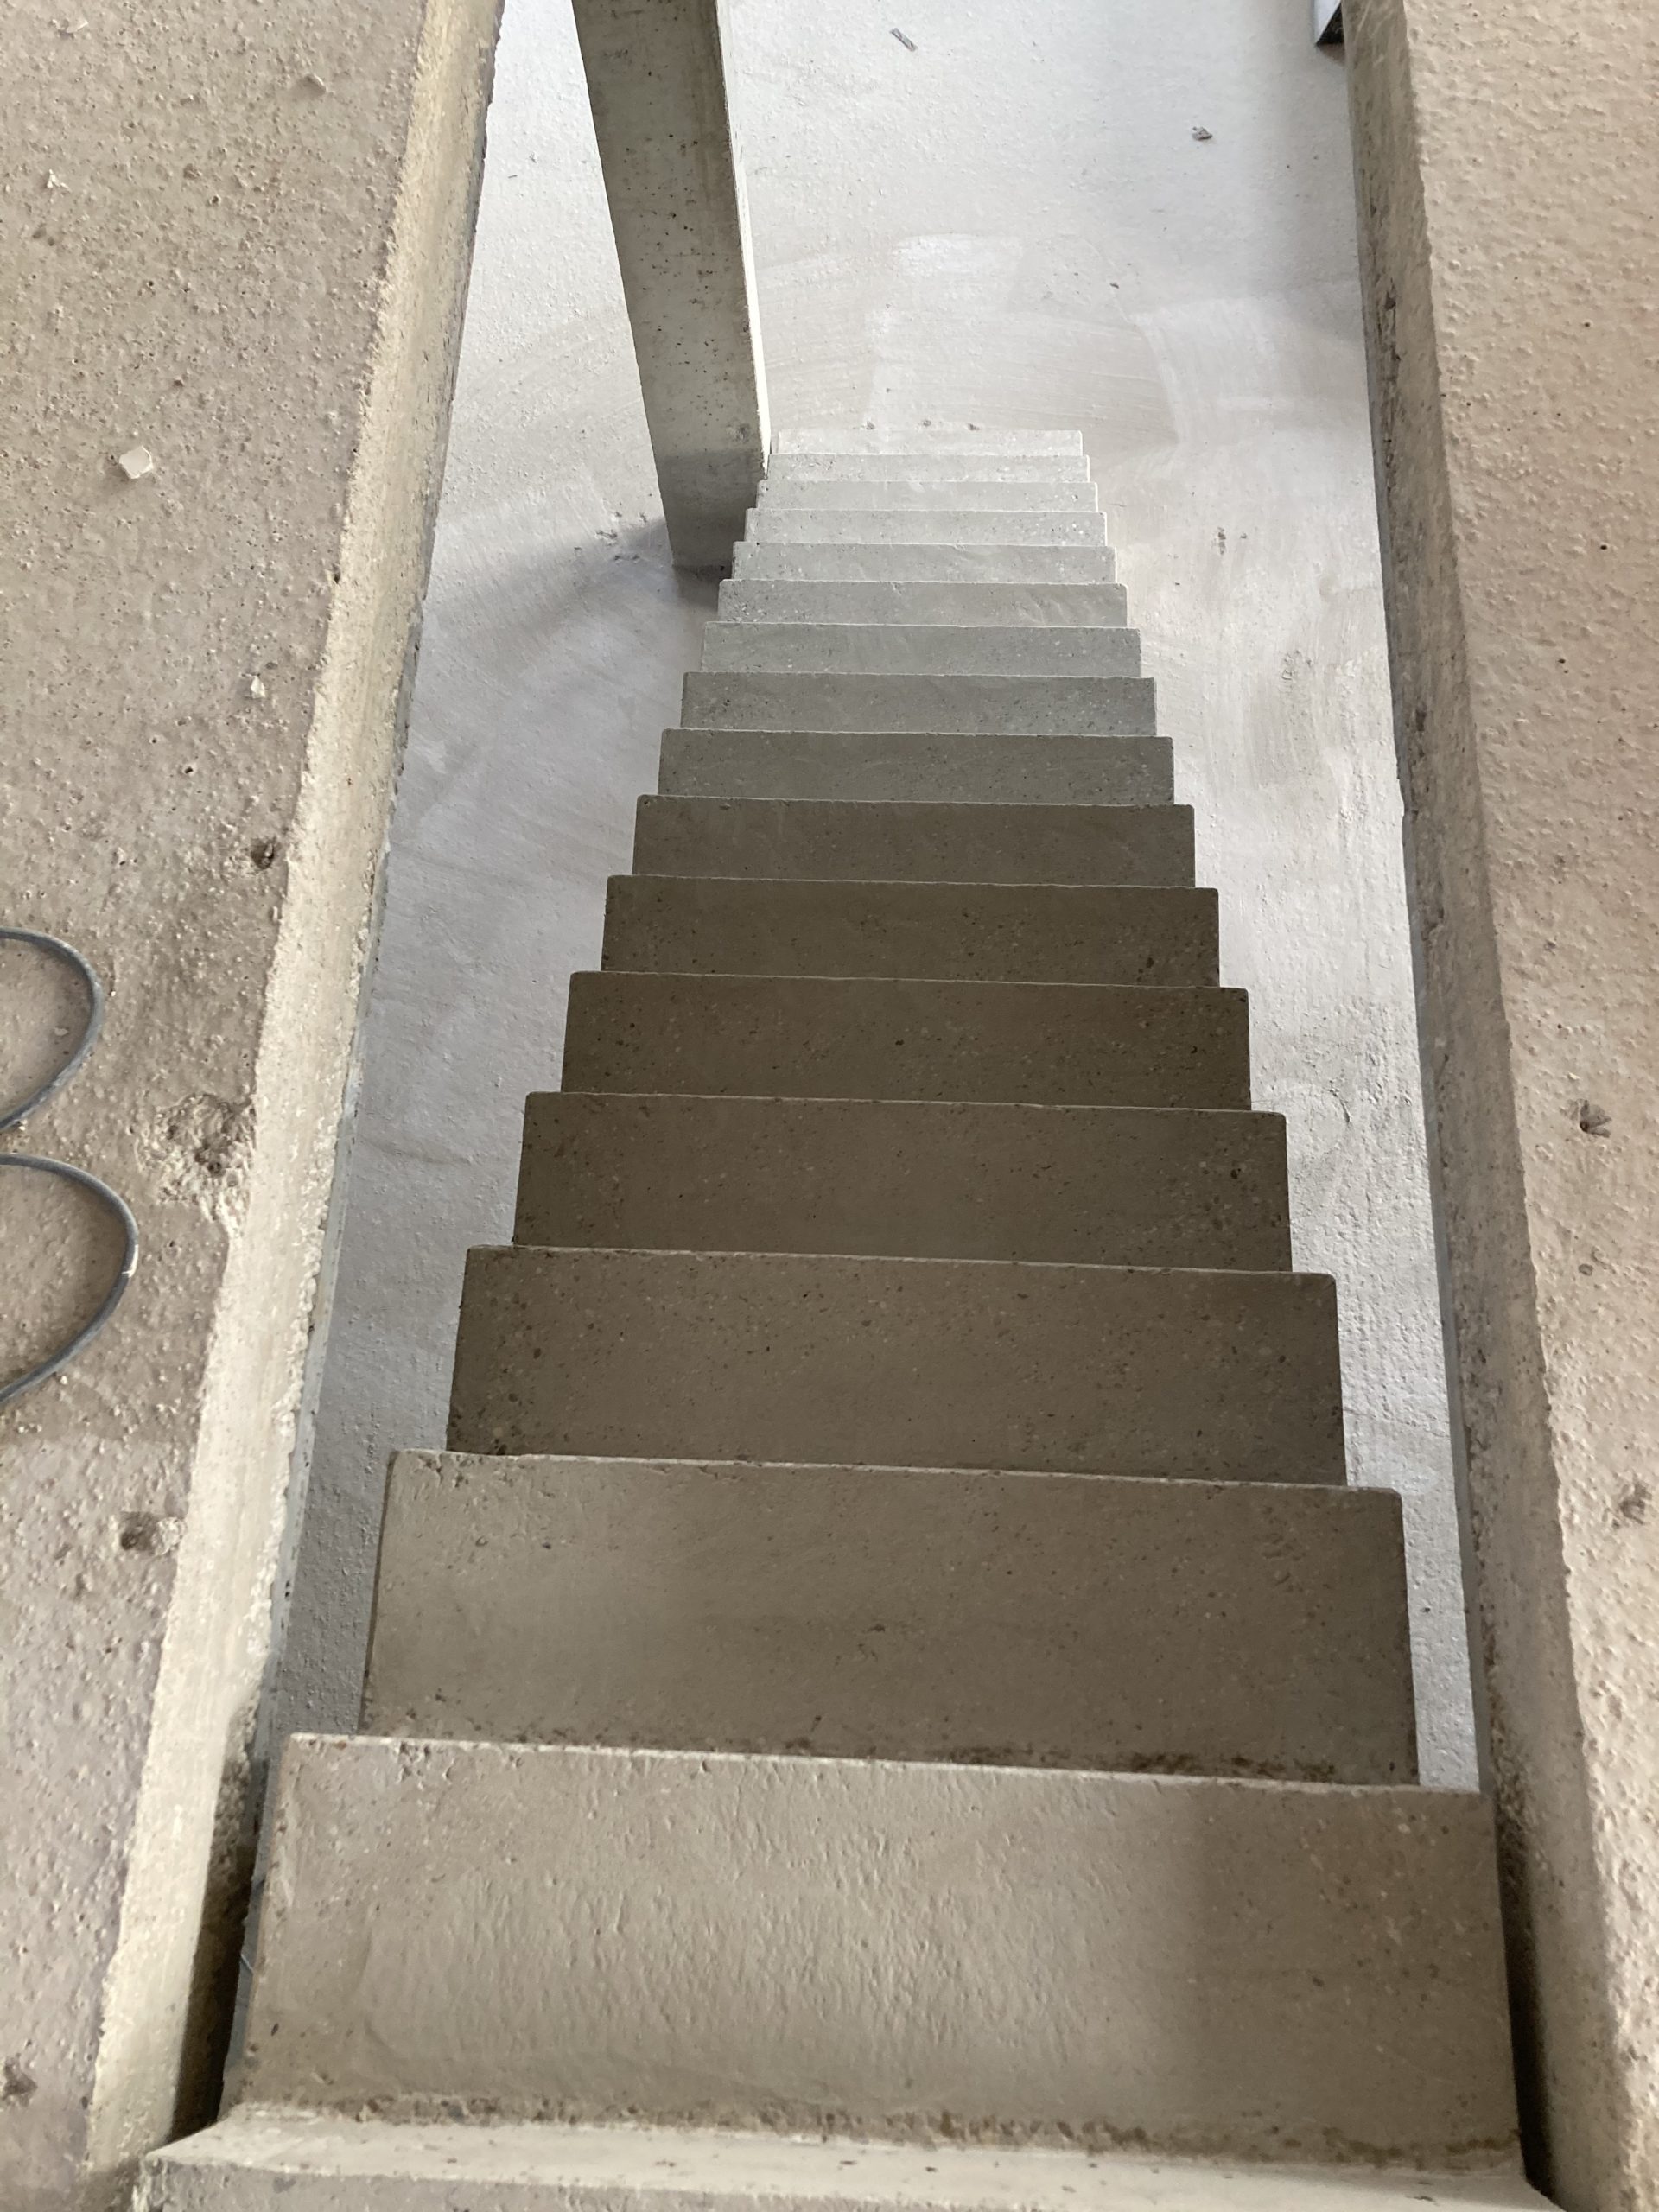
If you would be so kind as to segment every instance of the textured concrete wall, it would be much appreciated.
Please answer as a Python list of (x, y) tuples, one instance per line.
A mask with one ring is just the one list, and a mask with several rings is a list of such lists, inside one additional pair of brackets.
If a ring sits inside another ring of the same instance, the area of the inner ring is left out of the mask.
[(1659, 1515), (1654, 1454), (1659, 1421), (1659, 1029), (1652, 990), (1659, 927), (1652, 745), (1659, 681), (1654, 644), (1659, 461), (1654, 302), (1659, 293), (1659, 137), (1651, 105), (1659, 29), (1611, 0), (1560, 10), (1503, 0), (1349, 0), (1349, 24), (1402, 764), (1408, 816), (1488, 1698), (1523, 2058), (1540, 2178), (1574, 2212), (1633, 2212), (1659, 2201)]
[[(779, 0), (736, 0), (733, 29), (774, 421), (782, 426), (944, 419), (1084, 431), (1199, 832), (1199, 877), (1221, 886), (1224, 980), (1251, 987), (1258, 1102), (1288, 1114), (1298, 1263), (1335, 1270), (1341, 1291), (1351, 1459), (1358, 1475), (1405, 1493), (1425, 1772), (1444, 1783), (1472, 1771), (1471, 1724), (1400, 853), (1341, 60), (1312, 47), (1305, 0), (1208, 0), (1202, 38), (1167, 0), (1062, 0), (1038, 14), (960, 0), (911, 0), (896, 18)], [(442, 1438), (464, 1248), (510, 1234), (522, 1095), (556, 1077), (568, 969), (596, 963), (606, 874), (628, 866), (633, 794), (648, 786), (710, 598), (670, 572), (569, 11), (560, 0), (509, 0), (468, 326), (393, 871), (283, 1708), (303, 1726), (349, 1726), (356, 1711), (386, 1455)]]
[[(251, 1747), (333, 1162), (457, 336), (493, 22), (492, 0), (385, 0), (367, 10), (294, 0), (230, 12), (207, 0), (16, 0), (0, 35), (6, 104), (2, 269), (10, 351), (0, 422), (7, 678), (0, 866), (5, 918), (72, 938), (110, 983), (109, 1025), (90, 1070), (13, 1144), (59, 1152), (108, 1176), (135, 1205), (143, 1242), (137, 1283), (111, 1327), (67, 1375), (0, 1415), (8, 1528), (0, 1594), (8, 1682), (0, 1789), (8, 1831), (0, 1918), (0, 2198), (10, 2212), (114, 2202), (134, 2154), (210, 2109), (257, 1792)], [(96, 1301), (110, 1255), (97, 1229), (12, 1172), (0, 1197), (0, 1306), (22, 1319), (6, 1351), (15, 1362)], [(0, 979), (38, 1062), (75, 1010), (14, 954)], [(154, 467), (130, 480), (113, 458), (138, 444)]]

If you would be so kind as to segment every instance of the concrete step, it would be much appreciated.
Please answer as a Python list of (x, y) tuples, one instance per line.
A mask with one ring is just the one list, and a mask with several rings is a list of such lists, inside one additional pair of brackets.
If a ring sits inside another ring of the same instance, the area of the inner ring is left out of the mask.
[(760, 2121), (795, 2133), (1065, 2135), (1071, 2144), (1353, 2164), (1513, 2159), (1515, 2119), (1489, 1814), (1473, 1795), (995, 1768), (297, 1737), (284, 1757), (241, 2083), (247, 2101), (430, 2117), (477, 2102), (492, 2123), (555, 2113), (571, 2120)]
[(1076, 431), (988, 430), (972, 427), (948, 428), (927, 426), (902, 429), (804, 429), (774, 433), (772, 453), (782, 456), (905, 455), (909, 454), (976, 455), (1027, 458), (1079, 454), (1084, 451), (1081, 434)]
[(1192, 885), (1194, 872), (1192, 812), (1188, 807), (1013, 806), (756, 800), (647, 795), (638, 800), (632, 866), (642, 874), (706, 876), (969, 882)]
[(728, 975), (949, 977), (997, 982), (1174, 986), (1214, 985), (1218, 980), (1218, 919), (1215, 892), (1143, 887), (782, 880), (634, 875), (609, 879), (601, 960), (605, 969)]
[(1415, 1779), (1413, 1698), (1399, 1503), (1389, 1493), (1312, 1486), (1179, 1483), (865, 1467), (814, 1468), (400, 1453), (387, 1491), (362, 1726), (371, 1734), (1221, 1775), (1384, 1784)]
[(683, 679), (682, 728), (803, 732), (911, 732), (923, 734), (1152, 735), (1156, 728), (1155, 687), (1151, 679), (1135, 677), (966, 675), (819, 675), (690, 671)]
[(913, 540), (900, 544), (792, 544), (740, 541), (733, 549), (733, 575), (741, 581), (883, 581), (957, 582), (1006, 584), (1059, 584), (1095, 587), (1115, 582), (1116, 563), (1111, 549), (1099, 545), (1012, 545), (917, 543)]
[(1247, 1002), (1243, 992), (1213, 989), (1127, 989), (1109, 986), (899, 979), (655, 975), (606, 971), (572, 975), (563, 1049), (563, 1089), (719, 1096), (896, 1098), (1244, 1110), (1249, 1103)]
[(1283, 1122), (1275, 1115), (942, 1102), (565, 1092), (532, 1093), (526, 1102), (514, 1241), (525, 1244), (703, 1250), (762, 1250), (1212, 1268), (1287, 1269), (1292, 1265)]
[(1414, 2212), (1425, 2203), (1452, 2212), (1551, 2212), (1515, 2171), (1446, 2173), (1220, 2164), (1033, 2146), (885, 2142), (827, 2134), (806, 2139), (757, 2131), (494, 2122), (403, 2124), (357, 2114), (343, 2117), (292, 2107), (234, 2110), (213, 2127), (150, 2155), (141, 2180), (134, 2212)]
[(804, 481), (770, 477), (760, 486), (757, 508), (764, 518), (781, 509), (851, 510), (874, 513), (921, 511), (1068, 513), (1099, 512), (1098, 489), (1091, 481), (1009, 481), (960, 476), (944, 480), (897, 474), (849, 482), (819, 478)]
[(1106, 518), (1098, 512), (1025, 513), (963, 509), (888, 512), (765, 505), (750, 512), (745, 537), (752, 543), (871, 546), (887, 544), (1104, 549), (1107, 543)]
[(963, 736), (895, 733), (675, 730), (664, 733), (658, 785), (661, 794), (774, 800), (1072, 804), (1146, 807), (1162, 804), (1173, 798), (1173, 746), (1166, 737)]
[(702, 666), (704, 671), (805, 674), (830, 673), (983, 677), (1139, 677), (1141, 671), (1140, 632), (1121, 625), (1103, 627), (1006, 626), (990, 626), (840, 623), (827, 621), (756, 623), (737, 620), (711, 622), (704, 629)]
[(448, 1443), (454, 1451), (971, 1468), (1191, 1479), (1341, 1484), (1344, 1466), (1334, 1290), (1328, 1278), (1294, 1274), (792, 1255), (601, 1250), (513, 1246), (474, 1249), (466, 1265)]
[(896, 455), (885, 454), (835, 454), (820, 453), (774, 454), (767, 463), (765, 482), (770, 487), (812, 482), (855, 482), (976, 480), (988, 482), (1074, 483), (1090, 480), (1090, 462), (1081, 453), (1039, 455), (959, 454), (937, 451)]
[(718, 609), (722, 621), (931, 624), (962, 626), (1109, 626), (1127, 622), (1127, 594), (1117, 585), (880, 582), (791, 582), (728, 580), (719, 586)]

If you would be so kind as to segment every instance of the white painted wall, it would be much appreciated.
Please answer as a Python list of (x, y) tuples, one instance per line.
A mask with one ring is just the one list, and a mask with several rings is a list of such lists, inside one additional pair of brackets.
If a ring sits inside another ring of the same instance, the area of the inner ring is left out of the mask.
[[(1340, 53), (1313, 48), (1305, 0), (734, 0), (737, 114), (747, 156), (775, 423), (954, 422), (1084, 430), (1199, 833), (1200, 877), (1222, 889), (1224, 979), (1251, 989), (1258, 1102), (1289, 1116), (1298, 1262), (1339, 1278), (1352, 1472), (1407, 1497), (1426, 1777), (1444, 1783), (1471, 1773), (1469, 1700), (1399, 847)], [(509, 1234), (521, 1094), (556, 1080), (566, 974), (597, 960), (605, 875), (628, 865), (632, 816), (710, 600), (669, 570), (567, 0), (508, 0), (472, 301), (391, 876), (282, 1711), (288, 1726), (348, 1726), (355, 1716), (384, 1465), (395, 1446), (440, 1441), (464, 1249)]]

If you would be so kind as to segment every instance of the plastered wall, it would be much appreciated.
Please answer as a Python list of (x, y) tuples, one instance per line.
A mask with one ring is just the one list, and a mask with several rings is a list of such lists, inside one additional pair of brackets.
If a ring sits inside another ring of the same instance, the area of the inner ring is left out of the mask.
[[(746, 156), (774, 423), (960, 422), (1084, 430), (1199, 834), (1200, 877), (1221, 887), (1224, 979), (1251, 989), (1259, 1102), (1289, 1116), (1298, 1262), (1339, 1278), (1352, 1471), (1405, 1493), (1413, 1554), (1413, 1623), (1427, 1776), (1445, 1783), (1472, 1773), (1471, 1729), (1404, 907), (1341, 54), (1313, 48), (1304, 0), (1064, 0), (1032, 10), (991, 0), (735, 1), (736, 108)], [(669, 570), (569, 16), (563, 0), (508, 0), (473, 296), (391, 880), (283, 1709), (288, 1725), (350, 1726), (356, 1709), (385, 1459), (394, 1446), (441, 1440), (464, 1248), (509, 1234), (521, 1095), (556, 1079), (565, 975), (597, 960), (605, 875), (627, 865), (633, 795), (647, 785), (711, 596)]]

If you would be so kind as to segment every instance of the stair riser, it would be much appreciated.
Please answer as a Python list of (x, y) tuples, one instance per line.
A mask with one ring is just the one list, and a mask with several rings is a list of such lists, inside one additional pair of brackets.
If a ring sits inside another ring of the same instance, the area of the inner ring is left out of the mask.
[(1344, 1479), (1334, 1298), (1325, 1277), (766, 1255), (564, 1250), (507, 1246), (470, 1254), (463, 1294), (448, 1442), (450, 1450), (976, 1468), (1207, 1480), (1333, 1483)]
[(688, 974), (926, 977), (1169, 987), (1214, 985), (1217, 980), (1217, 912), (1214, 892), (1050, 887), (770, 882), (632, 875), (610, 879), (601, 960), (606, 969)]
[(1039, 628), (836, 624), (826, 621), (768, 624), (720, 621), (707, 626), (703, 637), (702, 668), (706, 671), (747, 671), (760, 673), (934, 676), (1137, 677), (1141, 671), (1140, 634), (1128, 628)]
[(768, 495), (785, 486), (810, 484), (879, 484), (891, 481), (940, 483), (1076, 484), (1090, 481), (1089, 461), (1079, 453), (1027, 457), (972, 456), (937, 452), (909, 454), (793, 454), (776, 456), (768, 465), (764, 486)]
[(992, 431), (970, 429), (932, 429), (919, 427), (904, 430), (817, 430), (780, 431), (773, 435), (772, 454), (779, 456), (810, 455), (823, 457), (922, 454), (1030, 459), (1084, 455), (1083, 440), (1078, 431)]
[(1151, 680), (1139, 677), (759, 674), (692, 672), (683, 680), (682, 727), (730, 730), (885, 733), (956, 735), (1153, 735), (1156, 730), (1155, 688)]
[(527, 1100), (514, 1237), (521, 1244), (670, 1249), (775, 1251), (1215, 1268), (1287, 1269), (1291, 1261), (1283, 1123), (1276, 1116), (843, 1100), (612, 1095), (535, 1093)]
[(1249, 1109), (1248, 1004), (1240, 992), (905, 980), (692, 976), (589, 971), (571, 977), (562, 1083), (566, 1090), (731, 1096), (985, 1100), (1056, 1105)]
[(1397, 1500), (1376, 1492), (856, 1468), (801, 1469), (401, 1454), (387, 1496), (363, 1725), (369, 1733), (1218, 1775), (1382, 1784), (1414, 1779), (1411, 1679)]
[(1162, 737), (966, 736), (898, 733), (669, 730), (663, 735), (658, 783), (661, 794), (779, 800), (1064, 805), (1149, 806), (1168, 803), (1173, 795), (1173, 747)]
[(719, 586), (718, 613), (723, 622), (825, 622), (970, 626), (1115, 626), (1128, 622), (1127, 593), (1118, 585), (833, 582), (728, 582)]
[(744, 581), (795, 581), (960, 582), (997, 584), (1055, 584), (1097, 588), (1115, 583), (1116, 561), (1110, 548), (1099, 545), (1014, 545), (918, 543), (912, 537), (907, 543), (887, 544), (791, 544), (742, 541), (734, 546), (733, 577)]
[(1090, 481), (1017, 481), (966, 479), (931, 480), (892, 477), (856, 481), (769, 480), (762, 485), (754, 512), (763, 518), (791, 511), (886, 512), (914, 512), (1072, 513), (1099, 512), (1098, 489)]
[(1149, 1777), (298, 1738), (286, 1756), (242, 2080), (250, 2101), (403, 2109), (477, 2098), (495, 2119), (530, 2113), (756, 2121), (802, 2133), (1052, 2134), (1164, 2152), (1437, 2163), (1503, 2155), (1515, 2127), (1489, 1822), (1478, 1800), (1440, 1792), (1353, 1792)]
[(709, 877), (901, 881), (1191, 886), (1194, 874), (1192, 810), (1173, 807), (1135, 809), (901, 805), (698, 799), (649, 796), (638, 802), (632, 865), (641, 874)]
[(1103, 548), (1107, 544), (1106, 520), (1100, 513), (1025, 513), (969, 510), (889, 512), (766, 506), (751, 512), (746, 535), (750, 543), (861, 545), (905, 544), (955, 546)]

